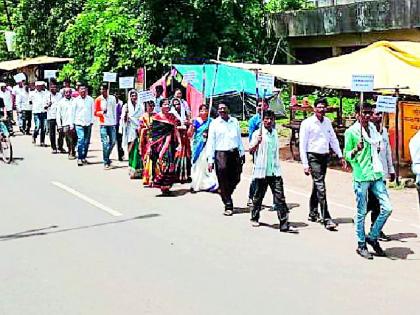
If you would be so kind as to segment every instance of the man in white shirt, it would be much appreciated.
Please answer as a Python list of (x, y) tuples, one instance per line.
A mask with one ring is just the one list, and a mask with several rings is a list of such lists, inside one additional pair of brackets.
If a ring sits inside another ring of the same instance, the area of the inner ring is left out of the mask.
[(75, 108), (74, 115), (74, 122), (77, 134), (77, 138), (78, 166), (82, 166), (84, 164), (88, 164), (87, 157), (90, 142), (92, 126), (94, 122), (94, 102), (93, 98), (87, 95), (87, 89), (85, 85), (81, 84), (78, 90), (79, 96), (73, 100)]
[(65, 138), (68, 149), (68, 159), (72, 160), (76, 159), (76, 154), (75, 150), (76, 144), (76, 134), (74, 126), (74, 112), (75, 106), (72, 97), (72, 90), (69, 88), (64, 88), (64, 97), (58, 102), (57, 109), (57, 114), (56, 118), (58, 130), (64, 133)]
[[(388, 178), (392, 183), (395, 179), (395, 170), (393, 165), (391, 149), (388, 132), (386, 127), (382, 126), (383, 116), (381, 112), (377, 112), (375, 111), (371, 117), (371, 121), (375, 126), (377, 130), (382, 136), (382, 141), (380, 144), (380, 150), (379, 155), (383, 169), (384, 175), (384, 182)], [(380, 205), (379, 201), (375, 196), (371, 190), (369, 190), (368, 193), (367, 211), (371, 211), (371, 225), (373, 226), (380, 213)], [(382, 231), (381, 231), (378, 239), (384, 241), (388, 241), (391, 239)]]
[(322, 98), (316, 100), (314, 106), (314, 115), (304, 120), (301, 124), (299, 135), (299, 147), (301, 160), (304, 167), (304, 172), (307, 176), (311, 175), (313, 180), (313, 187), (309, 205), (310, 209), (309, 216), (309, 221), (316, 222), (319, 220), (318, 206), (319, 204), (321, 215), (321, 221), (327, 230), (335, 230), (337, 226), (333, 221), (329, 212), (327, 203), (325, 179), (330, 151), (330, 146), (340, 159), (343, 168), (347, 167), (340, 148), (339, 143), (330, 120), (325, 115), (328, 104), (326, 99)]
[(419, 211), (420, 209), (420, 130), (418, 130), (416, 134), (412, 137), (409, 143), (409, 147), (412, 163), (412, 170), (413, 172), (416, 176), (416, 184), (418, 193), (419, 201)]
[(219, 117), (212, 121), (209, 127), (208, 137), (206, 149), (206, 153), (208, 162), (208, 168), (211, 173), (215, 167), (216, 174), (218, 179), (221, 198), (225, 206), (225, 215), (230, 216), (233, 214), (233, 206), (232, 195), (238, 183), (239, 183), (242, 170), (242, 165), (245, 161), (244, 156), (244, 151), (239, 124), (236, 118), (229, 116), (229, 112), (228, 107), (222, 103), (218, 107)]
[(47, 105), (46, 102), (46, 92), (42, 89), (44, 89), (44, 82), (40, 81), (36, 81), (35, 86), (36, 90), (30, 94), (29, 98), (32, 103), (32, 111), (34, 119), (35, 127), (33, 134), (33, 144), (36, 144), (36, 139), (40, 133), (40, 145), (44, 147), (46, 146), (45, 143), (46, 127), (47, 113), (46, 109)]
[(10, 135), (13, 135), (13, 100), (11, 91), (8, 89), (6, 83), (0, 82), (0, 98), (2, 98), (5, 108), (6, 113), (7, 123), (8, 130)]
[(25, 134), (25, 131), (23, 127), (24, 117), (25, 113), (24, 112), (24, 108), (28, 99), (28, 97), (27, 92), (25, 84), (25, 80), (22, 80), (16, 83), (18, 84), (14, 86), (12, 90), (13, 102), (16, 108), (19, 128), (22, 134)]
[(64, 154), (65, 150), (63, 148), (64, 139), (64, 135), (62, 131), (58, 131), (58, 150), (57, 147), (57, 139), (56, 135), (57, 127), (57, 107), (59, 102), (62, 98), (62, 94), (57, 92), (57, 86), (55, 82), (51, 81), (50, 87), (50, 91), (46, 93), (47, 114), (47, 118), (49, 133), (50, 142), (53, 154), (57, 154), (59, 151)]
[(104, 169), (107, 170), (111, 169), (111, 163), (110, 156), (114, 146), (116, 142), (116, 134), (117, 112), (117, 102), (115, 96), (109, 94), (108, 88), (106, 84), (103, 84), (101, 88), (101, 94), (95, 101), (95, 116), (99, 117), (100, 127), (100, 131), (101, 139), (103, 150), (103, 157)]
[(32, 135), (30, 131), (31, 130), (32, 122), (32, 116), (33, 118), (32, 109), (33, 109), (32, 96), (35, 92), (35, 87), (33, 82), (31, 82), (26, 86), (25, 87), (25, 101), (22, 102), (23, 114), (23, 120), (22, 129), (24, 130), (24, 134), (27, 135)]
[(268, 110), (264, 112), (261, 133), (257, 130), (253, 133), (250, 145), (250, 153), (254, 155), (253, 180), (255, 180), (255, 191), (252, 198), (251, 215), (251, 221), (253, 226), (259, 226), (259, 221), (262, 202), (266, 193), (268, 186), (270, 186), (273, 195), (274, 209), (277, 213), (280, 223), (279, 228), (281, 232), (291, 232), (288, 220), (288, 215), (289, 211), (286, 202), (281, 171), (279, 155), (279, 144), (277, 132), (273, 127), (275, 120), (274, 111)]

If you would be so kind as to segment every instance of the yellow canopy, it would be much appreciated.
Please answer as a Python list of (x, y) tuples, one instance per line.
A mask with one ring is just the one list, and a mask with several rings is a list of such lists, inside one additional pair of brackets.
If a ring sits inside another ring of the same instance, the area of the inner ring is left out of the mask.
[(72, 61), (72, 59), (70, 58), (60, 58), (56, 57), (40, 56), (40, 57), (24, 59), (12, 60), (8, 61), (0, 62), (0, 70), (10, 71), (29, 66), (34, 65), (48, 64), (55, 63), (59, 63)]
[(286, 81), (303, 85), (316, 86), (337, 89), (351, 89), (351, 84), (352, 74), (373, 74), (375, 78), (374, 88), (378, 89), (402, 87), (408, 86), (410, 89), (402, 89), (401, 94), (420, 95), (420, 43), (412, 42), (394, 42), (380, 41), (350, 54), (340, 56), (327, 59), (313, 64), (305, 65), (278, 65), (235, 63), (221, 62), (231, 66), (252, 70), (258, 70), (263, 73), (270, 74)]

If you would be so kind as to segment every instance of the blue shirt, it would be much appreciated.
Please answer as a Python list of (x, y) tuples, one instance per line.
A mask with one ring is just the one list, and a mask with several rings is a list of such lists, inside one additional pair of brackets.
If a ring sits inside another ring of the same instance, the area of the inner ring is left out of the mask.
[(252, 139), (252, 134), (257, 130), (260, 128), (261, 120), (261, 115), (258, 113), (251, 117), (248, 123), (248, 131), (249, 141), (253, 140)]

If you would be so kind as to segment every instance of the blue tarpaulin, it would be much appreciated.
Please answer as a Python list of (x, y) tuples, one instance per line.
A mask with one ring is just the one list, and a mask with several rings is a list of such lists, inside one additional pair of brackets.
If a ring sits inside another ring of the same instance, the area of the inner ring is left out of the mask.
[[(205, 71), (205, 94), (206, 98), (210, 97), (212, 93), (213, 82), (215, 78), (216, 67), (218, 67), (216, 82), (213, 96), (222, 95), (235, 92), (243, 92), (256, 96), (256, 74), (251, 71), (225, 65), (221, 64), (217, 65), (213, 64), (197, 65), (178, 65), (173, 65), (173, 67), (185, 77), (186, 74), (194, 76), (192, 81), (188, 82), (197, 90), (202, 94), (204, 73)], [(259, 91), (259, 96), (263, 98), (264, 91)], [(266, 92), (266, 97), (267, 97), (273, 94), (270, 92)]]

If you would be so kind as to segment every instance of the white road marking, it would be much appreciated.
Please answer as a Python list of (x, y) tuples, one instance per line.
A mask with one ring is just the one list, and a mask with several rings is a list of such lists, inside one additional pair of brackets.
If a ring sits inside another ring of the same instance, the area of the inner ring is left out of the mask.
[(106, 206), (79, 192), (74, 189), (63, 184), (55, 181), (53, 181), (50, 183), (57, 187), (85, 201), (95, 207), (102, 210), (111, 215), (117, 217), (122, 216), (123, 214)]

